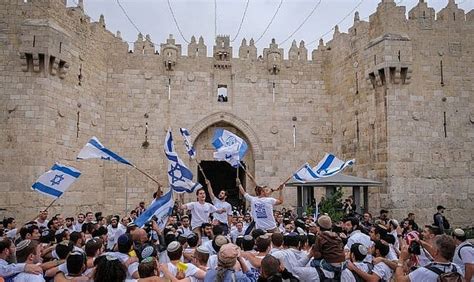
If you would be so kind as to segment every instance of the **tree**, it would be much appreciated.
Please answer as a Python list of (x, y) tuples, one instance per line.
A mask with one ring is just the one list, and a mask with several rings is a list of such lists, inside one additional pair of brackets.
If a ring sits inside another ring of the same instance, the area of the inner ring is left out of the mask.
[(338, 187), (332, 195), (331, 195), (326, 199), (320, 203), (320, 207), (319, 213), (322, 214), (327, 213), (331, 218), (333, 222), (336, 222), (342, 219), (344, 215), (342, 208), (343, 204), (342, 203), (342, 199), (343, 195), (341, 187)]

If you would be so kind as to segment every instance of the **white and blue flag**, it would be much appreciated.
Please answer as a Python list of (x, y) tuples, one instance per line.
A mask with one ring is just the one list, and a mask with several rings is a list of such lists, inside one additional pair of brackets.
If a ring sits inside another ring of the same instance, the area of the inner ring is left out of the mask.
[(159, 228), (163, 230), (165, 228), (168, 218), (172, 211), (174, 206), (174, 201), (172, 195), (172, 190), (171, 190), (155, 201), (136, 219), (135, 219), (134, 223), (141, 228), (149, 221), (155, 216)]
[(113, 161), (128, 165), (133, 166), (131, 163), (117, 154), (103, 146), (98, 139), (94, 135), (82, 149), (78, 154), (77, 159), (83, 159), (100, 158), (98, 159)]
[(326, 153), (323, 159), (313, 168), (307, 163), (294, 174), (294, 179), (300, 182), (314, 181), (321, 178), (330, 176), (335, 175), (345, 169), (345, 168), (354, 164), (355, 160), (353, 159), (345, 162), (339, 159), (332, 154)]
[(234, 167), (238, 167), (246, 152), (248, 148), (247, 143), (243, 139), (236, 135), (226, 130), (218, 128), (216, 129), (212, 140), (212, 144), (217, 151), (213, 154), (215, 159), (221, 161), (226, 161)]
[(184, 142), (187, 152), (192, 159), (194, 159), (196, 156), (196, 152), (190, 141), (190, 135), (189, 131), (185, 128), (180, 128), (180, 132), (184, 139)]
[(82, 173), (76, 169), (72, 167), (63, 165), (56, 163), (51, 169), (39, 177), (39, 179), (32, 185), (32, 189), (42, 194), (55, 198), (59, 198), (77, 179)]
[(183, 192), (192, 193), (196, 189), (203, 187), (199, 183), (195, 183), (192, 181), (193, 177), (192, 173), (185, 165), (174, 150), (174, 145), (171, 130), (168, 130), (165, 140), (164, 149), (166, 155), (168, 159), (168, 178), (171, 189), (178, 193), (185, 193)]

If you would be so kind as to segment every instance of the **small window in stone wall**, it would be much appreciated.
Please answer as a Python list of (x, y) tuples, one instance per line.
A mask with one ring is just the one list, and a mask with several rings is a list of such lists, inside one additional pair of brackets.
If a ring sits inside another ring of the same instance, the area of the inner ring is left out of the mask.
[(218, 101), (219, 102), (227, 102), (228, 100), (228, 98), (227, 85), (223, 85), (219, 84), (217, 89)]

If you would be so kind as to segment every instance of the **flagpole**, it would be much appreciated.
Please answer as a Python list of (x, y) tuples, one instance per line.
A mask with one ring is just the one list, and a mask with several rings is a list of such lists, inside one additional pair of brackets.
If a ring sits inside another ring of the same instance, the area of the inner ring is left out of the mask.
[(245, 172), (248, 177), (257, 185), (257, 183), (255, 179), (243, 166), (239, 163), (239, 166), (242, 167), (242, 168)]
[(138, 168), (137, 166), (133, 165), (132, 165), (135, 169), (143, 174), (150, 179), (156, 183), (160, 186), (163, 186), (160, 183), (147, 173), (144, 171)]
[(197, 159), (194, 159), (197, 165), (203, 176), (205, 180), (209, 180), (208, 179), (205, 174), (204, 171), (201, 166)]
[[(56, 198), (42, 211), (47, 211), (59, 198), (60, 197)], [(37, 216), (30, 221), (32, 221), (36, 220), (39, 216)]]
[[(277, 187), (279, 187), (285, 184), (293, 178), (294, 174), (294, 173), (292, 174), (283, 182)], [(297, 169), (296, 171), (298, 171), (306, 165), (306, 163), (304, 164)], [(271, 189), (273, 190), (271, 191), (277, 191), (275, 190)]]

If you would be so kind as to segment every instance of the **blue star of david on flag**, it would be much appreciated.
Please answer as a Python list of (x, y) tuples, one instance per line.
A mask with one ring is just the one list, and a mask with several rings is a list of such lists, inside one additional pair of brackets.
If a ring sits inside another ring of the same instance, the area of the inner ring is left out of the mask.
[(322, 160), (313, 168), (307, 163), (297, 171), (294, 174), (294, 179), (300, 182), (314, 181), (321, 178), (330, 176), (335, 175), (345, 169), (346, 167), (351, 166), (355, 163), (354, 159), (345, 162), (339, 159), (335, 155), (326, 153)]
[(168, 178), (171, 189), (178, 193), (185, 193), (183, 192), (191, 193), (198, 189), (202, 187), (199, 183), (193, 183), (193, 174), (186, 166), (182, 161), (174, 149), (174, 145), (171, 130), (169, 129), (165, 138), (164, 151), (168, 159)]
[(82, 148), (77, 157), (78, 160), (87, 159), (97, 158), (103, 160), (112, 161), (128, 165), (133, 166), (130, 162), (104, 146), (98, 139), (98, 138), (94, 136), (90, 139), (86, 145)]
[(61, 182), (62, 181), (64, 180), (64, 175), (55, 175), (53, 179), (51, 181), (50, 179), (51, 185), (51, 186), (55, 185), (59, 185)]
[(55, 198), (59, 198), (77, 179), (82, 173), (73, 167), (62, 165), (56, 162), (51, 169), (39, 177), (37, 181), (32, 185), (32, 189), (42, 194)]

